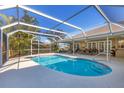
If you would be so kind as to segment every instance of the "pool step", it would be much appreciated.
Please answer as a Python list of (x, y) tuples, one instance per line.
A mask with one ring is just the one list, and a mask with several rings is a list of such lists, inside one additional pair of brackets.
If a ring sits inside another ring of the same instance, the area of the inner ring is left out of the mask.
[[(94, 65), (92, 65), (91, 68), (94, 71), (98, 73), (103, 73), (104, 75), (105, 71), (108, 71), (105, 68), (100, 68), (100, 67)], [(105, 70), (105, 71), (104, 71)]]

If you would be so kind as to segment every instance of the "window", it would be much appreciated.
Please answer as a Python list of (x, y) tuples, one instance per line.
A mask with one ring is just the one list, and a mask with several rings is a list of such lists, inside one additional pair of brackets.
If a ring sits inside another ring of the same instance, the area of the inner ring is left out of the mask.
[(96, 49), (97, 49), (97, 42), (88, 42), (87, 44), (87, 48), (89, 49), (93, 49), (91, 48)]
[(100, 41), (98, 44), (99, 45), (99, 49), (98, 49), (100, 52), (104, 52), (105, 50), (105, 45), (104, 41)]
[(95, 49), (97, 49), (97, 43), (95, 42), (92, 43), (92, 48)]
[[(95, 41), (93, 42), (88, 42), (87, 44), (87, 48), (90, 49), (98, 49), (100, 53), (101, 52), (105, 52), (107, 49), (107, 41)], [(110, 39), (109, 41), (109, 52), (111, 49), (112, 45), (112, 41)]]
[(79, 43), (76, 43), (75, 45), (75, 49), (79, 49), (80, 47)]
[(124, 38), (123, 40), (119, 40), (118, 43), (118, 47), (120, 48), (124, 48)]
[(92, 47), (91, 43), (89, 42), (90, 43), (86, 43), (88, 44), (87, 47), (89, 49), (93, 48)]

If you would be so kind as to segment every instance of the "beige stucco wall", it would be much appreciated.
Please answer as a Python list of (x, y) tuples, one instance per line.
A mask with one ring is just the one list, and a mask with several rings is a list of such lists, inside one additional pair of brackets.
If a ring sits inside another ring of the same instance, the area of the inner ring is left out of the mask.
[(76, 42), (75, 43), (75, 44), (79, 44), (79, 48), (82, 49), (86, 47), (86, 42), (84, 41), (78, 41)]
[(124, 49), (118, 49), (116, 53), (116, 56), (119, 57), (124, 57)]
[(112, 46), (116, 46), (114, 47), (117, 49), (116, 54), (117, 57), (124, 57), (124, 49), (120, 49), (118, 46), (118, 38), (114, 38), (110, 40), (112, 40)]

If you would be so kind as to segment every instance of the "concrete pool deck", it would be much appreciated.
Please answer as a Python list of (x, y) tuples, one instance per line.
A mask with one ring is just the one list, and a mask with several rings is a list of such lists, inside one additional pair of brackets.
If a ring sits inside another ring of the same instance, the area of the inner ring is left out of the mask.
[[(109, 62), (101, 61), (97, 61), (99, 62), (107, 65), (111, 67), (112, 68), (112, 72), (109, 74), (101, 76), (90, 77), (88, 76), (80, 76), (72, 75), (56, 71), (49, 69), (38, 64), (34, 62), (30, 59), (30, 56), (24, 56), (26, 57), (21, 57), (21, 61), (19, 67), (19, 69), (17, 69), (17, 66), (18, 58), (14, 58), (9, 60), (1, 69), (0, 67), (0, 87), (3, 88), (10, 88), (8, 87), (19, 88), (44, 88), (42, 87), (49, 88), (100, 88), (116, 88), (114, 87), (123, 88), (124, 86), (124, 58), (111, 58), (111, 61)], [(94, 56), (80, 55), (75, 55), (75, 57), (85, 58), (88, 59), (92, 59), (93, 57)], [(101, 55), (100, 60), (106, 60)], [(72, 57), (74, 56), (70, 55), (68, 56), (72, 56)]]

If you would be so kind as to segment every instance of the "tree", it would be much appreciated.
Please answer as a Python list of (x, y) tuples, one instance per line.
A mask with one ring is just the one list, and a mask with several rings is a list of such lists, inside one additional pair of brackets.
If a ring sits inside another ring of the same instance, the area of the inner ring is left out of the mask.
[[(20, 32), (18, 32), (16, 33), (11, 36), (10, 35), (9, 41), (10, 55), (13, 56), (17, 54), (17, 51), (15, 52), (12, 50), (18, 50), (19, 48), (19, 44), (22, 51), (20, 52), (23, 54), (24, 54), (24, 50), (25, 48), (29, 48), (30, 46), (30, 40), (33, 36), (26, 33)], [(8, 16), (4, 14), (0, 14), (0, 18), (1, 16), (2, 18), (0, 21), (0, 26), (1, 26), (13, 23), (14, 22), (18, 19), (13, 16)], [(33, 17), (30, 15), (29, 14), (27, 11), (24, 11), (24, 15), (20, 20), (20, 21), (25, 22), (30, 24), (34, 24), (34, 25), (38, 24), (38, 23), (37, 19)], [(39, 29), (31, 27), (24, 26), (20, 25), (17, 29), (17, 26), (15, 26), (8, 28), (4, 30), (4, 33), (7, 33), (14, 30), (15, 29), (32, 30), (30, 31), (39, 31)], [(22, 38), (21, 39), (17, 38), (17, 36), (19, 33)]]
[(36, 18), (29, 15), (28, 11), (26, 10), (24, 10), (24, 15), (21, 20), (23, 22), (35, 25), (38, 25), (39, 24)]
[[(0, 20), (1, 21), (1, 26), (6, 25), (11, 23), (11, 19), (7, 15), (4, 14), (0, 14), (0, 17), (2, 17), (2, 19)], [(4, 21), (5, 21), (5, 22)], [(5, 23), (5, 24), (4, 24)]]
[(3, 24), (3, 23), (0, 19), (0, 28)]
[[(33, 36), (30, 34), (25, 33), (21, 32), (18, 32), (14, 34), (10, 37), (10, 44), (11, 42), (10, 47), (11, 49), (15, 49), (18, 50), (20, 46), (21, 50), (22, 51), (20, 51), (22, 55), (24, 55), (28, 52), (24, 50), (27, 49), (29, 49), (31, 44), (31, 42), (30, 41)], [(30, 23), (28, 24), (33, 24), (37, 25), (38, 23), (37, 19), (33, 17), (30, 15), (29, 15), (28, 11), (25, 10), (24, 12), (24, 16), (20, 19), (21, 22)], [(33, 27), (25, 26), (21, 26), (20, 24), (19, 29), (20, 29), (32, 31), (39, 31), (39, 29)], [(21, 38), (17, 38), (18, 34), (20, 34)], [(12, 45), (14, 41), (15, 42), (17, 42), (13, 45)]]

